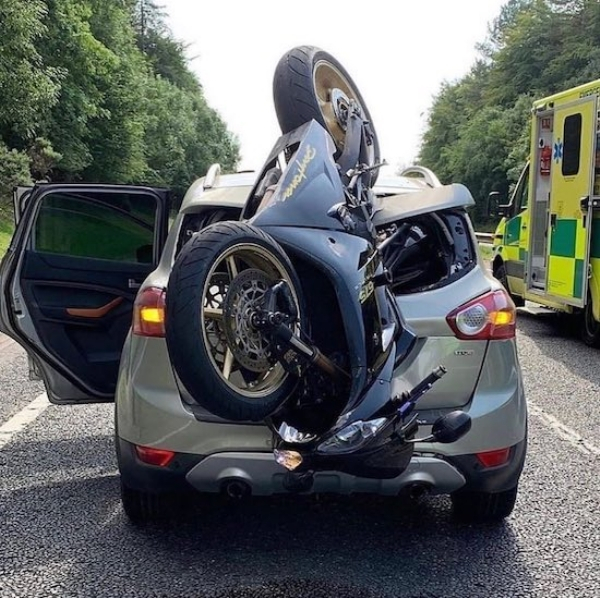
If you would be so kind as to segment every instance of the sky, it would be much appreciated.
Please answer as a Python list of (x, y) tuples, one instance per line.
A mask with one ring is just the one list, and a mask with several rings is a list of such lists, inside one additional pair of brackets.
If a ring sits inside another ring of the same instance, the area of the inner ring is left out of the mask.
[(176, 38), (187, 44), (191, 68), (198, 76), (209, 104), (217, 110), (241, 144), (241, 169), (259, 169), (280, 134), (272, 100), (272, 79), (279, 58), (291, 48), (301, 45), (318, 46), (333, 55), (347, 70), (360, 90), (368, 107), (379, 138), (382, 156), (396, 169), (414, 163), (430, 107), (443, 82), (456, 80), (468, 72), (477, 57), (476, 44), (485, 40), (489, 26), (506, 0), (379, 0), (335, 2), (331, 0), (304, 0), (300, 2), (277, 0), (159, 0), (168, 16), (167, 21)]

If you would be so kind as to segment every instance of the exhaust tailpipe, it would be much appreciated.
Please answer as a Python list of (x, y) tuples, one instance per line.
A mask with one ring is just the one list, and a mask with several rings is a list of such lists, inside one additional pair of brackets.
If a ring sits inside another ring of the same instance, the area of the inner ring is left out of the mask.
[(223, 491), (226, 496), (231, 499), (238, 500), (245, 498), (251, 494), (251, 489), (249, 485), (246, 481), (239, 479), (234, 479), (226, 481), (223, 485)]
[(406, 496), (412, 500), (417, 501), (423, 498), (429, 494), (431, 490), (430, 485), (425, 483), (419, 482), (414, 482), (405, 487), (401, 492)]

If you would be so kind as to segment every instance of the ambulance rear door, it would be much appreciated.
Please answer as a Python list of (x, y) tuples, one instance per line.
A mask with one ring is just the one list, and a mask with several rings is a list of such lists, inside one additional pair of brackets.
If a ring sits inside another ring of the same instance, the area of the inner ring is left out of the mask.
[(587, 293), (591, 231), (591, 211), (588, 215), (587, 205), (592, 196), (596, 145), (597, 115), (597, 96), (592, 95), (554, 107), (552, 155), (548, 210), (546, 279), (546, 293), (564, 303), (578, 307), (585, 306)]

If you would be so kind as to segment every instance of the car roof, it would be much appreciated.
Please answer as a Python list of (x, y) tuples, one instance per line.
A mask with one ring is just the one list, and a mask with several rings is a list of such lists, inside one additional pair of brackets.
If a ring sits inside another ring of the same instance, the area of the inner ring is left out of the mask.
[[(180, 212), (195, 212), (198, 208), (214, 206), (219, 206), (237, 208), (243, 208), (256, 179), (258, 173), (253, 171), (245, 171), (231, 174), (217, 174), (209, 186), (205, 186), (208, 176), (196, 180), (187, 191), (182, 202)], [(422, 191), (430, 187), (421, 179), (410, 177), (388, 175), (379, 177), (377, 183), (374, 187), (374, 191), (377, 196), (395, 195)]]
[(207, 176), (196, 180), (188, 189), (183, 199), (180, 211), (184, 212), (193, 211), (198, 207), (206, 207), (214, 205), (242, 208), (244, 205), (257, 177), (257, 173), (252, 171), (245, 171), (231, 174), (218, 174), (210, 186), (206, 186)]

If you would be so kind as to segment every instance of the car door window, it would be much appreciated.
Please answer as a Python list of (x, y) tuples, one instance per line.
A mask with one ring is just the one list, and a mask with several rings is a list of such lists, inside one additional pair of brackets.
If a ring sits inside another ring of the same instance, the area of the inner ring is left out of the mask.
[(47, 194), (42, 200), (36, 220), (33, 238), (34, 248), (37, 252), (41, 252), (74, 257), (89, 258), (129, 263), (152, 263), (155, 240), (155, 223), (157, 216), (157, 200), (152, 195), (140, 193), (133, 194), (123, 193), (100, 194), (75, 192), (56, 192)]

